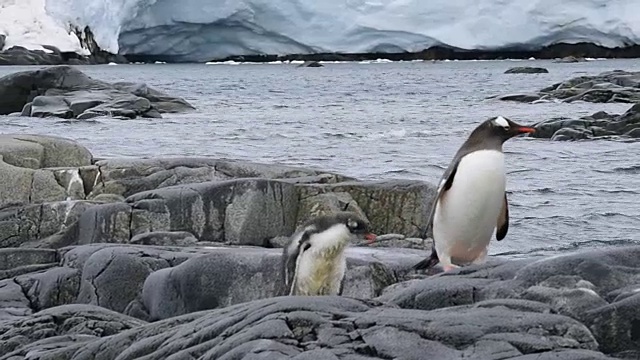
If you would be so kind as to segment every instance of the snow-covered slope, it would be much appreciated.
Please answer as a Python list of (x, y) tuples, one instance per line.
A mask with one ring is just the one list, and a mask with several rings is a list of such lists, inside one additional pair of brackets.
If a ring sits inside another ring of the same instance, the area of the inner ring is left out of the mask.
[(64, 23), (55, 19), (45, 12), (45, 0), (0, 0), (0, 35), (5, 35), (5, 41), (4, 48), (9, 48), (18, 45), (31, 50), (46, 50), (41, 45), (50, 45), (55, 46), (62, 51), (75, 52), (82, 54), (87, 54), (87, 51), (82, 48), (79, 40), (74, 33), (67, 31)]
[(162, 55), (177, 61), (202, 61), (236, 55), (308, 53), (319, 52), (385, 52), (418, 51), (437, 45), (445, 45), (465, 49), (490, 50), (516, 46), (532, 50), (556, 43), (588, 42), (607, 47), (614, 47), (640, 44), (640, 0), (339, 0), (62, 0), (8, 0), (16, 2), (35, 3), (46, 1), (46, 13), (61, 23), (91, 28), (98, 44), (107, 51), (128, 54)]

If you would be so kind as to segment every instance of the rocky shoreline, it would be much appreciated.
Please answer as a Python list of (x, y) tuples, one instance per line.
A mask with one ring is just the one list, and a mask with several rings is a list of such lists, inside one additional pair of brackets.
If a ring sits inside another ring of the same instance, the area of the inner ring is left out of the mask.
[(537, 132), (528, 136), (556, 140), (581, 140), (617, 137), (628, 138), (640, 138), (640, 72), (631, 72), (620, 70), (614, 70), (595, 75), (588, 75), (572, 78), (562, 82), (556, 83), (532, 93), (509, 94), (491, 97), (500, 101), (511, 101), (535, 104), (545, 102), (564, 102), (568, 103), (579, 101), (598, 103), (628, 103), (632, 105), (624, 114), (612, 114), (602, 111), (576, 119), (564, 117), (554, 118), (538, 122), (535, 126)]
[[(640, 45), (634, 45), (622, 48), (609, 48), (585, 42), (573, 44), (559, 43), (535, 50), (516, 48), (518, 47), (490, 50), (471, 50), (442, 46), (434, 46), (418, 52), (380, 53), (321, 53), (280, 55), (270, 54), (230, 56), (222, 59), (210, 59), (211, 62), (235, 61), (240, 62), (308, 61), (369, 61), (379, 59), (388, 59), (394, 61), (433, 60), (493, 60), (516, 59), (555, 59), (561, 62), (576, 62), (586, 58), (640, 58)], [(90, 29), (86, 28), (82, 30), (75, 30), (84, 47), (90, 50), (91, 56), (83, 56), (73, 53), (61, 52), (53, 46), (45, 46), (50, 52), (38, 50), (30, 50), (16, 46), (3, 50), (0, 45), (0, 65), (83, 65), (138, 62), (145, 63), (165, 62), (170, 63), (181, 63), (170, 57), (145, 54), (112, 54), (100, 50), (94, 40)]]
[[(364, 181), (321, 170), (208, 158), (96, 159), (85, 147), (71, 140), (49, 136), (0, 134), (0, 360), (39, 359), (309, 359), (579, 359), (637, 359), (640, 355), (640, 247), (609, 248), (548, 258), (505, 261), (493, 257), (484, 265), (466, 267), (447, 274), (417, 274), (409, 268), (429, 253), (430, 239), (422, 239), (428, 209), (436, 192), (433, 184), (419, 181)], [(357, 211), (369, 220), (381, 240), (376, 248), (358, 243), (347, 249), (348, 269), (343, 297), (283, 297), (280, 269), (281, 247), (296, 227), (311, 216), (342, 210)]]

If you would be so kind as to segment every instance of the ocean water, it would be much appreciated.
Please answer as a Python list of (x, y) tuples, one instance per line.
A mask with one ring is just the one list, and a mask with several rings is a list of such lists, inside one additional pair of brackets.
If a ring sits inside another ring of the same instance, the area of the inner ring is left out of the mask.
[[(486, 118), (501, 115), (523, 124), (529, 124), (557, 116), (577, 117), (599, 111), (623, 113), (629, 104), (552, 103), (528, 104), (492, 100), (489, 96), (519, 92), (530, 92), (571, 77), (618, 69), (639, 71), (640, 63), (636, 60), (600, 60), (562, 65), (549, 61), (507, 61), (402, 62), (386, 63), (345, 63), (327, 64), (322, 68), (298, 68), (292, 64), (188, 65), (155, 64), (151, 65), (79, 66), (91, 76), (108, 81), (144, 82), (162, 91), (185, 98), (198, 108), (189, 114), (165, 114), (163, 119), (122, 120), (103, 118), (80, 122), (71, 122), (50, 118), (0, 117), (0, 133), (30, 133), (56, 135), (74, 139), (86, 146), (98, 157), (210, 156), (320, 168), (364, 179), (417, 179), (435, 183), (471, 130)], [(505, 143), (511, 225), (506, 240), (491, 243), (490, 254), (515, 257), (555, 254), (578, 249), (640, 243), (640, 142), (617, 140), (554, 142), (542, 139), (516, 138)], [(502, 74), (511, 66), (546, 66), (550, 74)], [(0, 67), (0, 76), (33, 67)]]

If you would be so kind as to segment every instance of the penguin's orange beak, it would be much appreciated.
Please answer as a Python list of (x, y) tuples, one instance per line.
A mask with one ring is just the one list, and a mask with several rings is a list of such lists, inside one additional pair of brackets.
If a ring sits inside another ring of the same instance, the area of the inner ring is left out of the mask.
[(530, 133), (535, 133), (535, 128), (531, 127), (523, 126), (521, 126), (515, 129), (519, 134)]
[(367, 241), (367, 242), (371, 244), (372, 243), (376, 240), (377, 236), (376, 234), (370, 233), (366, 233), (364, 237)]

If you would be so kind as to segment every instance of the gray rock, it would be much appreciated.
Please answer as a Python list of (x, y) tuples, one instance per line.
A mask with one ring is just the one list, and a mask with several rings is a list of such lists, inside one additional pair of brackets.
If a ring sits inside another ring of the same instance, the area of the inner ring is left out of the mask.
[(136, 194), (128, 198), (127, 202), (138, 208), (150, 206), (167, 209), (169, 217), (166, 228), (155, 230), (188, 231), (202, 241), (225, 242), (235, 244), (264, 245), (270, 238), (293, 233), (297, 214), (298, 197), (294, 185), (280, 181), (261, 179), (240, 179), (218, 182), (202, 183), (168, 187)]
[(46, 249), (36, 249), (14, 248), (0, 248), (0, 270), (6, 270), (21, 266), (39, 264), (57, 263), (59, 260), (57, 251)]
[(298, 67), (322, 67), (324, 66), (317, 61), (305, 61), (305, 62), (297, 66)]
[(51, 236), (72, 227), (75, 223), (85, 211), (97, 205), (97, 202), (83, 201), (61, 201), (59, 202), (47, 202), (39, 204), (24, 205), (9, 207), (0, 210), (0, 248), (5, 247), (16, 247), (20, 246), (39, 247), (52, 247), (51, 239), (47, 239)]
[[(618, 70), (614, 70), (591, 76), (581, 76), (570, 79), (560, 83), (556, 83), (538, 91), (535, 96), (542, 97), (549, 99), (559, 99), (565, 102), (582, 101), (599, 103), (609, 102), (636, 103), (640, 102), (640, 72), (629, 72)], [(508, 101), (523, 101), (522, 97), (512, 96), (502, 96), (497, 99)]]
[(553, 140), (568, 140), (591, 139), (604, 138), (614, 136), (626, 136), (633, 137), (640, 136), (636, 130), (640, 125), (640, 105), (636, 104), (629, 109), (623, 114), (610, 114), (600, 111), (589, 116), (585, 116), (578, 119), (557, 118), (541, 122), (535, 125), (536, 131), (531, 137), (546, 138), (550, 138)]
[(77, 302), (87, 304), (96, 305), (122, 313), (133, 305), (142, 291), (142, 285), (151, 272), (171, 266), (170, 262), (163, 258), (156, 252), (146, 251), (141, 254), (140, 248), (107, 247), (91, 254), (85, 262), (82, 271), (80, 286)]
[(535, 101), (540, 100), (541, 96), (534, 94), (506, 94), (508, 95), (504, 95), (497, 97), (498, 100), (509, 101), (525, 102), (530, 103)]
[(199, 241), (191, 233), (187, 232), (175, 231), (177, 232), (152, 232), (144, 233), (133, 236), (130, 240), (131, 245), (132, 244), (163, 246), (194, 246)]
[(89, 196), (91, 198), (105, 193), (121, 195), (127, 197), (140, 192), (176, 185), (242, 178), (290, 179), (295, 183), (324, 182), (322, 183), (342, 181), (348, 179), (340, 175), (309, 169), (212, 158), (153, 158), (149, 159), (112, 159), (96, 161), (96, 164), (100, 170), (100, 176), (99, 180)]
[[(376, 300), (394, 303), (403, 308), (427, 309), (450, 308), (459, 304), (468, 307), (502, 299), (521, 299), (530, 302), (526, 307), (543, 309), (547, 306), (552, 312), (572, 317), (591, 329), (602, 350), (608, 353), (622, 353), (635, 350), (639, 345), (634, 329), (638, 320), (637, 309), (639, 296), (634, 292), (640, 282), (640, 246), (630, 246), (587, 251), (537, 260), (533, 259), (503, 262), (497, 261), (483, 265), (470, 266), (420, 280), (414, 280), (388, 287)], [(512, 308), (513, 305), (504, 304), (499, 306)]]
[(366, 214), (362, 210), (348, 192), (334, 192), (332, 193), (322, 193), (301, 199), (298, 210), (297, 225), (299, 226), (316, 217), (327, 214), (342, 211), (350, 211), (360, 215), (363, 219), (367, 220)]
[(586, 62), (586, 59), (585, 59), (581, 57), (569, 56), (567, 56), (562, 58), (554, 60), (555, 63), (569, 63)]
[[(103, 308), (87, 305), (73, 304), (47, 309), (39, 312), (27, 318), (21, 318), (6, 322), (0, 322), (0, 359), (4, 360), (13, 359), (23, 359), (31, 355), (33, 350), (40, 351), (47, 349), (64, 355), (53, 356), (47, 352), (46, 359), (69, 358), (64, 351), (65, 347), (75, 348), (79, 345), (84, 345), (101, 338), (105, 338), (126, 330), (142, 326), (145, 322)], [(59, 347), (48, 347), (48, 343), (59, 343)]]
[[(282, 253), (280, 249), (240, 248), (229, 248), (219, 247), (207, 249), (209, 254), (192, 258), (175, 267), (163, 269), (152, 273), (145, 281), (142, 295), (143, 303), (148, 310), (151, 319), (163, 319), (196, 311), (224, 307), (243, 302), (275, 296), (286, 292), (281, 281), (280, 264)], [(380, 293), (382, 289), (398, 281), (396, 274), (405, 272), (425, 255), (421, 252), (402, 250), (347, 248), (347, 270), (343, 295), (360, 298), (370, 298)]]
[[(132, 359), (136, 358), (178, 360), (183, 358), (230, 359), (403, 359), (502, 359), (530, 355), (552, 359), (559, 354), (567, 355), (569, 359), (607, 359), (596, 351), (597, 344), (586, 327), (567, 317), (553, 314), (527, 313), (501, 309), (447, 309), (440, 311), (424, 311), (400, 309), (344, 297), (325, 296), (321, 297), (279, 297), (248, 302), (221, 309), (198, 312), (148, 324), (138, 323), (127, 317), (117, 318), (106, 310), (88, 315), (84, 309), (61, 316), (57, 307), (45, 311), (57, 312), (55, 317), (66, 323), (70, 317), (91, 316), (93, 327), (104, 326), (107, 319), (124, 328), (119, 334), (113, 334), (114, 328), (108, 328), (109, 336), (100, 336), (90, 329), (79, 331), (69, 326), (58, 327), (50, 333), (49, 338), (79, 334), (91, 336), (74, 343), (65, 342), (50, 354), (75, 360), (102, 359)], [(9, 326), (11, 338), (0, 336), (0, 350), (3, 345), (21, 359), (30, 351), (39, 351), (42, 347), (31, 333), (24, 333), (25, 323), (45, 324), (43, 328), (48, 329), (48, 324), (41, 312), (22, 320), (15, 321)]]
[(20, 167), (33, 169), (61, 167), (78, 167), (90, 165), (92, 160), (92, 155), (87, 149), (76, 142), (68, 139), (53, 136), (39, 135), (15, 134), (0, 134), (0, 153), (5, 163)]
[(0, 52), (0, 65), (54, 65), (63, 63), (64, 61), (59, 51), (56, 53), (48, 53), (42, 50), (30, 50), (20, 46), (14, 46)]
[(505, 74), (534, 74), (549, 73), (549, 72), (546, 68), (536, 67), (514, 67), (505, 71)]
[[(112, 84), (94, 79), (86, 75), (76, 68), (67, 65), (50, 67), (38, 70), (17, 72), (0, 78), (0, 114), (6, 114), (23, 111), (27, 103), (31, 103), (30, 116), (44, 117), (53, 116), (68, 118), (81, 117), (85, 119), (96, 114), (133, 118), (150, 113), (149, 117), (157, 117), (164, 112), (181, 112), (195, 108), (183, 99), (170, 96), (161, 92), (149, 88), (143, 84), (121, 83)], [(91, 115), (81, 115), (86, 113)]]
[(45, 271), (18, 276), (13, 280), (21, 286), (25, 295), (28, 299), (32, 310), (37, 311), (48, 308), (58, 306), (69, 304), (76, 302), (80, 285), (80, 271), (69, 267), (54, 267)]
[[(32, 313), (31, 304), (20, 284), (12, 279), (7, 279), (5, 280), (0, 280), (0, 334), (3, 334), (2, 323), (5, 321), (23, 318)], [(2, 350), (2, 346), (0, 344), (0, 350)]]
[(30, 117), (58, 117), (67, 119), (74, 117), (73, 111), (69, 107), (69, 105), (62, 96), (36, 96), (31, 103), (31, 110)]
[[(117, 89), (128, 92), (136, 96), (144, 98), (153, 103), (153, 109), (145, 114), (150, 117), (156, 117), (161, 113), (176, 113), (196, 109), (185, 100), (181, 98), (168, 96), (168, 95), (154, 89), (150, 88), (145, 84), (132, 83), (128, 82), (117, 82), (112, 85)], [(153, 114), (149, 113), (153, 110)]]
[(590, 138), (592, 133), (587, 130), (581, 130), (570, 128), (563, 128), (555, 132), (551, 139), (551, 140), (555, 141), (578, 140)]
[(298, 185), (301, 201), (327, 192), (342, 193), (348, 193), (367, 216), (372, 225), (372, 231), (379, 234), (400, 233), (408, 237), (424, 237), (427, 224), (428, 212), (436, 192), (436, 186), (425, 182), (408, 180), (388, 180), (384, 181), (359, 182), (353, 181), (333, 184), (324, 184)]
[(624, 135), (632, 138), (640, 138), (640, 123), (637, 128), (632, 129), (625, 133)]

